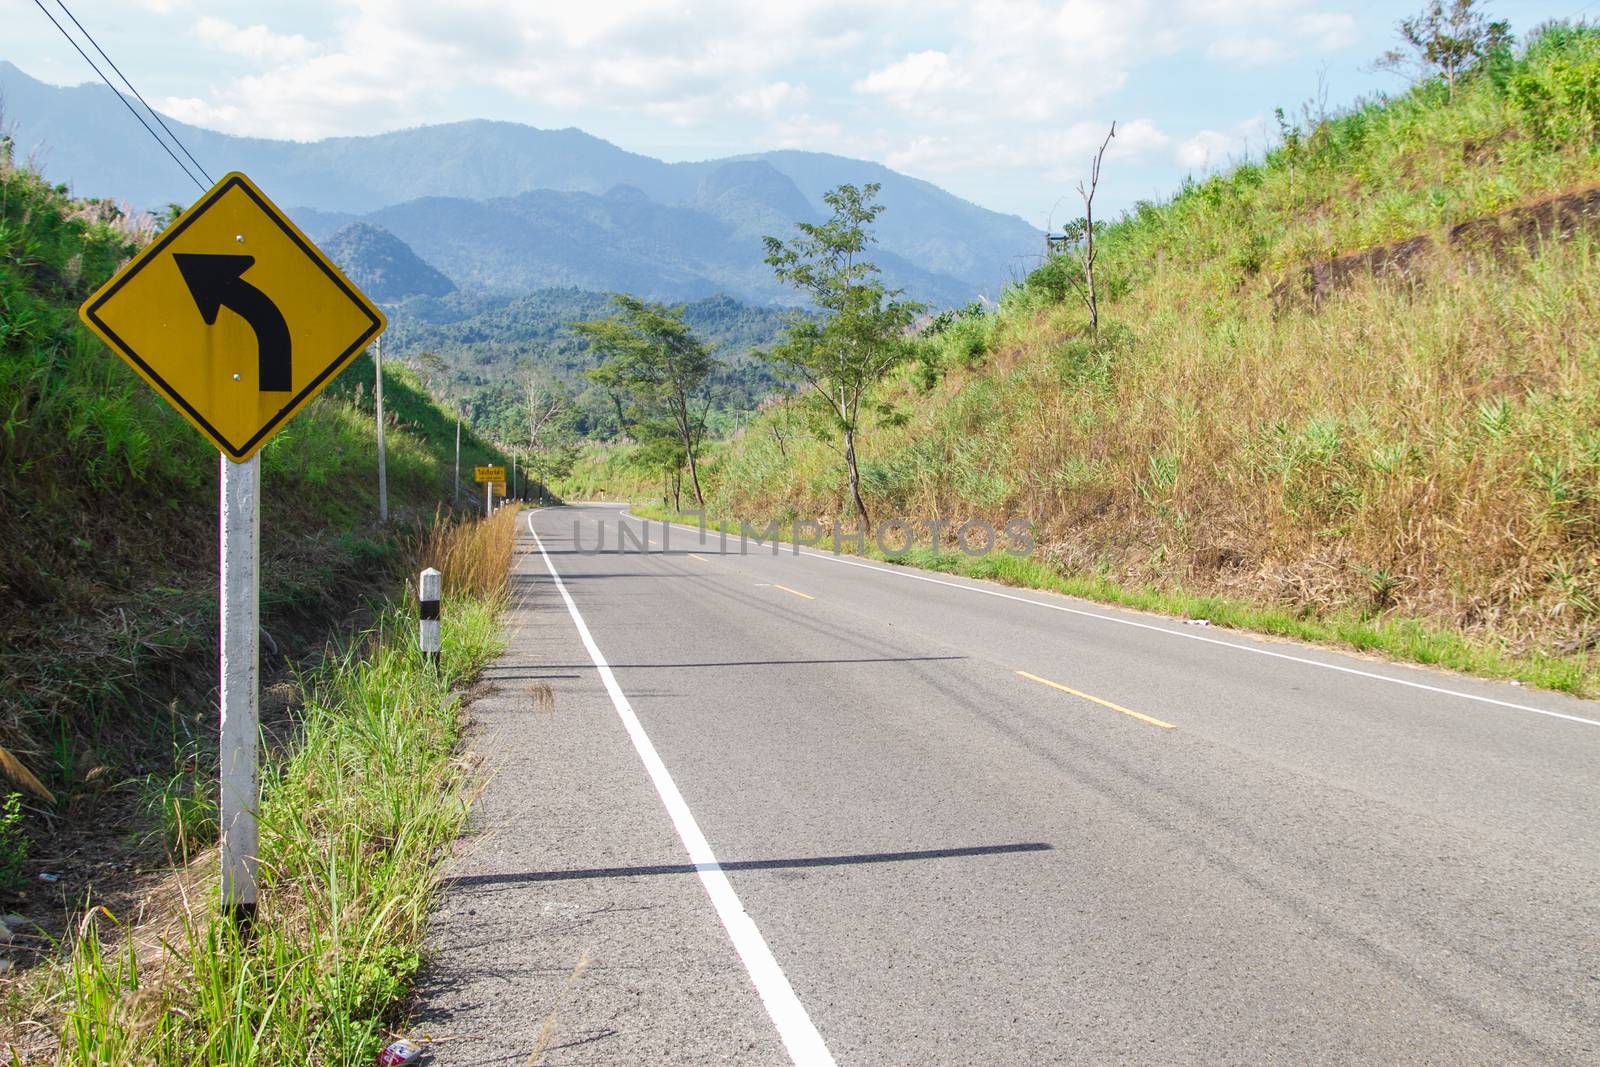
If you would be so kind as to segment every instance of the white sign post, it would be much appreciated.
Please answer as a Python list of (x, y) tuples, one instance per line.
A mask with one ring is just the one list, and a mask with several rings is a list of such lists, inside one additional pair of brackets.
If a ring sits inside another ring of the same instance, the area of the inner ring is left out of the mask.
[(258, 803), (257, 766), (259, 674), (260, 455), (256, 454), (239, 464), (221, 456), (220, 559), (220, 814), (222, 901), (226, 912), (247, 921), (254, 917), (257, 897), (258, 837), (257, 810)]
[(383, 390), (383, 368), (380, 336), (374, 339), (375, 391), (377, 434), (379, 518), (381, 524), (386, 524), (388, 519), (385, 436)]

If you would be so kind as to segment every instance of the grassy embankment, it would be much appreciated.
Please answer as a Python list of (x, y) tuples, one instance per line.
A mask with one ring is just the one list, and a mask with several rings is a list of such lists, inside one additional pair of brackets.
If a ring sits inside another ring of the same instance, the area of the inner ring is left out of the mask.
[[(122, 834), (137, 830), (126, 817), (146, 792), (172, 791), (171, 778), (203, 774), (215, 726), (207, 691), (215, 684), (217, 454), (76, 321), (76, 306), (149, 236), (149, 229), (108, 203), (73, 200), (12, 161), (0, 148), (0, 672), (0, 745), (55, 797), (29, 794), (20, 846), (47, 857), (53, 839), (111, 821)], [(328, 625), (399, 564), (406, 531), (432, 520), (440, 499), (450, 497), (454, 425), (404, 369), (386, 368), (389, 485), (394, 522), (387, 530), (376, 523), (375, 434), (371, 400), (372, 364), (364, 355), (263, 451), (263, 597), (265, 628), (283, 652), (319, 648)], [(462, 463), (498, 461), (498, 454), (468, 433)]]
[[(85, 911), (111, 901), (123, 923), (146, 897), (160, 910), (163, 872), (214, 842), (217, 457), (186, 424), (76, 322), (76, 306), (151, 234), (108, 203), (74, 200), (13, 161), (0, 141), (0, 658), (0, 793), (20, 816), (0, 818), (0, 903), (29, 923), (7, 947), (8, 963), (47, 965), (0, 980), (0, 1047), (22, 1038), (30, 1045), (64, 1019), (99, 1027), (102, 1052), (123, 1038), (151, 1049), (146, 1004), (171, 1004), (178, 1013), (159, 1039), (177, 1062), (203, 1062), (213, 1051), (191, 1042), (206, 1002), (192, 987), (205, 974), (216, 992), (227, 961), (197, 954), (228, 948), (206, 917), (207, 891), (188, 901), (172, 943), (189, 945), (151, 974), (154, 956), (142, 954), (141, 993), (117, 992), (114, 959), (75, 956), (76, 991), (64, 993), (49, 973)], [(240, 958), (239, 993), (264, 975), (284, 989), (240, 1010), (240, 1019), (270, 1017), (266, 1032), (293, 1033), (279, 1016), (299, 975), (316, 975), (325, 986), (297, 1010), (350, 1041), (383, 999), (368, 989), (364, 1008), (350, 998), (359, 982), (403, 975), (425, 878), (400, 891), (456, 817), (449, 792), (414, 788), (445, 782), (454, 726), (448, 688), (492, 648), (490, 600), (458, 601), (447, 680), (420, 678), (397, 644), (410, 634), (394, 609), (378, 609), (377, 637), (317, 668), (318, 652), (362, 601), (395, 588), (421, 546), (444, 544), (437, 508), (450, 499), (455, 425), (404, 369), (385, 368), (391, 526), (377, 524), (371, 363), (364, 355), (263, 451), (263, 674), (284, 679), (268, 694), (290, 754), (270, 772), (274, 898), (261, 939)], [(263, 946), (286, 952), (296, 936), (311, 945), (291, 975), (273, 977)], [(469, 431), (463, 439), (463, 465), (503, 459)], [(369, 942), (344, 940), (361, 915), (374, 933)], [(298, 688), (284, 670), (287, 655), (306, 672)], [(291, 1040), (263, 1043), (303, 1063)], [(194, 965), (187, 987), (173, 976), (186, 959)]]
[(420, 947), (441, 864), (468, 811), (463, 768), (457, 754), (461, 686), (502, 648), (496, 619), (504, 600), (518, 512), (508, 507), (491, 519), (435, 528), (415, 550), (416, 561), (444, 571), (443, 654), (439, 670), (428, 667), (417, 650), (414, 596), (390, 604), (366, 633), (302, 677), (299, 740), (267, 772), (261, 815), (261, 897), (258, 916), (246, 935), (217, 911), (213, 856), (203, 891), (173, 901), (175, 912), (131, 933), (105, 912), (90, 912), (45, 1015), (64, 1018), (59, 1063), (71, 1064), (135, 1063), (240, 1067), (297, 1063), (372, 1064), (420, 961)]
[[(1525, 247), (1528, 225), (1505, 213), (1553, 195), (1600, 185), (1600, 30), (1552, 30), (1448, 95), (1437, 82), (1304, 124), (1262, 160), (1186, 186), (1167, 204), (1141, 204), (1100, 237), (1101, 338), (1093, 339), (1066, 260), (1049, 263), (1005, 295), (998, 313), (966, 316), (915, 343), (912, 357), (873, 398), (908, 416), (865, 435), (863, 489), (874, 515), (1031, 520), (1040, 546), (1030, 560), (974, 560), (925, 544), (909, 559), (932, 566), (1583, 693), (1600, 689), (1600, 445), (1600, 245), (1588, 221)], [(838, 454), (809, 438), (792, 405), (767, 415), (707, 466), (711, 514), (760, 520), (846, 515)], [(1431, 238), (1431, 251), (1381, 278), (1364, 269), (1307, 297), (1299, 279), (1309, 264), (1419, 236)], [(1453, 241), (1454, 225), (1500, 215), (1506, 240)]]

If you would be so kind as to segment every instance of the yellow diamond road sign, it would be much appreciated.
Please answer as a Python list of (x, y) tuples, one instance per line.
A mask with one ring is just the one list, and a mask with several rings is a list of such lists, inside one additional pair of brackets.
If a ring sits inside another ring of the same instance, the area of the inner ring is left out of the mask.
[(241, 462), (255, 453), (387, 326), (385, 318), (246, 176), (233, 172), (220, 181), (82, 306), (80, 318), (229, 458)]

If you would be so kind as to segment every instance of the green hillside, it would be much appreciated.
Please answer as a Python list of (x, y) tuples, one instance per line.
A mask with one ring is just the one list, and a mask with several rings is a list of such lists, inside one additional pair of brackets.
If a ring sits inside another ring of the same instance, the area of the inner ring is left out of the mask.
[[(1600, 624), (1600, 344), (1592, 327), (1599, 311), (1600, 29), (1557, 24), (1482, 59), (1453, 90), (1435, 77), (1394, 98), (1363, 101), (1344, 113), (1282, 120), (1282, 142), (1261, 160), (1185, 186), (1167, 203), (1143, 203), (1097, 236), (1101, 331), (1093, 337), (1070, 257), (1053, 260), (1006, 294), (998, 313), (945, 318), (924, 333), (875, 399), (894, 414), (866, 435), (862, 476), (873, 516), (1027, 518), (1039, 542), (1031, 561), (998, 569), (999, 577), (1581, 690), (1594, 689)], [(728, 518), (847, 515), (839, 458), (812, 438), (792, 403), (759, 421), (714, 464), (715, 510)]]
[(416, 295), (439, 297), (454, 291), (455, 286), (449, 279), (421, 259), (402, 241), (380, 228), (361, 223), (351, 223), (336, 232), (321, 244), (322, 249), (361, 290), (372, 299), (381, 303), (394, 303)]
[[(75, 200), (13, 162), (8, 141), (0, 150), (0, 676), (0, 745), (56, 794), (57, 804), (37, 808), (105, 820), (104, 833), (128, 832), (119, 822), (146, 784), (199, 753), (215, 732), (210, 690), (215, 684), (218, 454), (77, 322), (77, 305), (150, 235), (108, 202)], [(455, 424), (404, 370), (386, 375), (391, 528), (377, 527), (372, 363), (364, 355), (262, 452), (264, 492), (262, 588), (265, 628), (283, 652), (319, 647), (330, 621), (347, 613), (379, 578), (387, 579), (401, 539), (429, 520), (451, 492)], [(464, 465), (499, 457), (470, 434), (464, 442)]]

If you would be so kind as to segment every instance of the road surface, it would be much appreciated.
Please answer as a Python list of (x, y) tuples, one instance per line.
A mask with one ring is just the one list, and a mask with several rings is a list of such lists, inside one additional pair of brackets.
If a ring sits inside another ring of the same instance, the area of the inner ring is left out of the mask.
[[(493, 772), (432, 936), (434, 958), (418, 1001), (439, 1064), (1600, 1063), (1600, 705), (822, 552), (796, 553), (632, 519), (617, 507), (588, 505), (532, 513), (518, 549), (510, 650), (488, 673), (473, 744)], [(552, 685), (556, 710), (539, 710), (528, 688)]]

